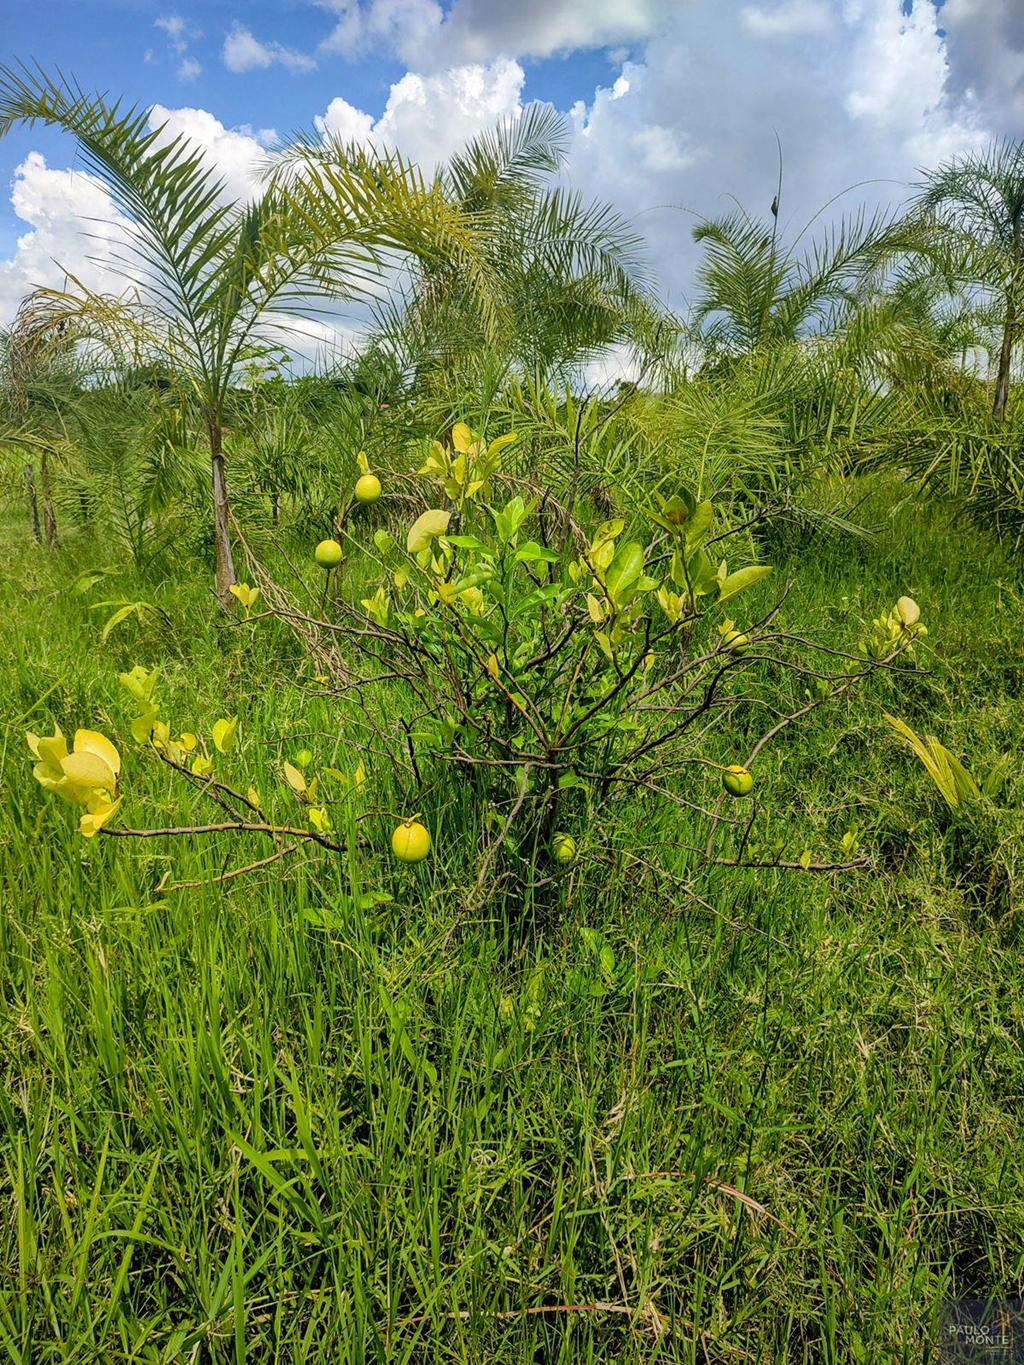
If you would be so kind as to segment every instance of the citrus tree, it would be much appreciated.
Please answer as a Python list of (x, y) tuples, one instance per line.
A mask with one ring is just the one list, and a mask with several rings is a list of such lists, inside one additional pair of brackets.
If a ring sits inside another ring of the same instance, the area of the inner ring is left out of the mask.
[[(273, 772), (237, 748), (239, 717), (220, 717), (207, 734), (179, 727), (162, 713), (156, 674), (137, 668), (120, 679), (132, 698), (131, 737), (221, 807), (222, 818), (209, 824), (157, 830), (115, 824), (122, 796), (117, 764), (88, 729), (69, 747), (63, 736), (29, 736), (41, 784), (82, 808), (82, 833), (120, 836), (260, 834), (277, 840), (276, 858), (307, 840), (334, 851), (350, 847), (361, 820), (392, 815), (391, 851), (403, 862), (421, 861), (438, 840), (462, 844), (477, 860), (477, 892), (484, 894), (493, 875), (524, 890), (555, 882), (561, 869), (614, 847), (612, 809), (623, 794), (681, 808), (707, 822), (707, 843), (695, 852), (711, 862), (748, 862), (752, 819), (729, 811), (758, 805), (758, 759), (765, 747), (791, 726), (880, 669), (892, 674), (909, 665), (924, 627), (910, 597), (879, 617), (856, 646), (845, 652), (789, 633), (779, 625), (780, 596), (739, 622), (731, 615), (772, 571), (764, 563), (732, 563), (722, 547), (736, 528), (717, 522), (714, 503), (681, 489), (638, 507), (586, 530), (574, 522), (569, 544), (555, 548), (548, 517), (501, 472), (511, 433), (488, 441), (459, 422), (448, 445), (432, 442), (419, 469), (426, 508), (400, 526), (366, 531), (364, 511), (382, 499), (382, 481), (364, 459), (336, 540), (321, 541), (314, 558), (325, 578), (320, 615), (300, 613), (264, 578), (271, 611), (299, 625), (312, 621), (342, 642), (343, 676), (318, 679), (338, 700), (340, 729), (353, 738), (346, 766), (323, 766), (305, 751)], [(454, 789), (471, 793), (472, 824), (446, 831), (441, 814)], [(251, 629), (264, 613), (263, 587), (233, 587)], [(769, 866), (811, 867), (809, 852), (787, 863), (778, 852)], [(391, 810), (385, 794), (402, 790), (405, 809)]]

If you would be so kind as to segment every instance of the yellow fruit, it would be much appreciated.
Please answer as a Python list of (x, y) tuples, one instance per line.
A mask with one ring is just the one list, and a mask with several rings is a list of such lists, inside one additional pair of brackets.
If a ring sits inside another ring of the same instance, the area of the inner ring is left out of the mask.
[(726, 791), (735, 798), (747, 797), (753, 791), (754, 781), (752, 774), (741, 765), (735, 764), (725, 769), (722, 776), (723, 784)]
[(723, 643), (726, 649), (737, 654), (742, 654), (749, 648), (750, 642), (749, 637), (745, 634), (737, 630), (733, 629), (726, 632), (723, 637)]
[(342, 547), (338, 542), (332, 539), (326, 539), (317, 545), (314, 556), (317, 564), (325, 569), (333, 568), (341, 562), (343, 555)]
[(392, 848), (396, 858), (405, 863), (416, 863), (426, 858), (430, 851), (431, 841), (429, 833), (423, 825), (415, 821), (409, 821), (398, 826), (394, 831), (392, 837)]
[(361, 476), (356, 483), (354, 492), (356, 500), (362, 504), (370, 504), (376, 502), (381, 495), (381, 485), (379, 480), (375, 475), (368, 473)]
[(556, 860), (560, 863), (567, 865), (573, 862), (576, 856), (576, 846), (574, 841), (568, 834), (555, 834), (553, 842), (553, 849)]

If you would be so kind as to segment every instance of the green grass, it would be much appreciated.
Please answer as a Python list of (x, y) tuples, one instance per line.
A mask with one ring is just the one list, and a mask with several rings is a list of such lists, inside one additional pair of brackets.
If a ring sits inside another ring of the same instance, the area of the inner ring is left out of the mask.
[[(7, 644), (0, 666), (0, 1201), (0, 1352), (14, 1362), (567, 1362), (917, 1362), (934, 1359), (940, 1298), (1022, 1293), (1024, 1185), (1019, 778), (992, 809), (950, 813), (880, 717), (883, 706), (941, 740), (979, 771), (1020, 742), (1023, 603), (1017, 567), (957, 516), (879, 481), (859, 514), (878, 528), (870, 542), (819, 539), (779, 568), (793, 583), (785, 624), (848, 638), (904, 591), (917, 597), (930, 630), (927, 674), (898, 691), (885, 680), (785, 737), (759, 769), (767, 830), (831, 858), (852, 818), (876, 869), (841, 877), (692, 868), (686, 822), (637, 801), (615, 808), (617, 860), (606, 857), (596, 833), (563, 886), (555, 924), (531, 933), (499, 899), (468, 915), (476, 810), (455, 784), (432, 812), (436, 854), (419, 868), (398, 869), (386, 853), (389, 821), (371, 819), (348, 857), (304, 856), (228, 882), (159, 895), (160, 882), (206, 881), (268, 850), (264, 842), (81, 840), (74, 816), (33, 782), (23, 730), (88, 725), (124, 737), (130, 712), (115, 673), (138, 662), (164, 670), (163, 694), (179, 728), (240, 712), (245, 746), (271, 765), (306, 745), (321, 763), (357, 762), (361, 737), (299, 683), (303, 660), (280, 629), (218, 631), (205, 581), (136, 584), (129, 574), (93, 596), (147, 597), (168, 609), (174, 629), (128, 622), (100, 644), (102, 617), (67, 586), (100, 552), (76, 543), (48, 558), (12, 521), (3, 530), (14, 546), (0, 594)], [(188, 822), (204, 808), (124, 742), (129, 823)]]

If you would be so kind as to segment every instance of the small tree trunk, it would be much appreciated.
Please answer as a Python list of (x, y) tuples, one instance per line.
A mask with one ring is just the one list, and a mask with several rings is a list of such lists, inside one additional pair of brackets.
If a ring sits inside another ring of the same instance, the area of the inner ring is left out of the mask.
[(212, 416), (207, 420), (210, 437), (216, 561), (216, 593), (225, 609), (230, 607), (233, 600), (229, 590), (231, 585), (236, 582), (230, 535), (230, 517), (226, 475), (226, 460), (222, 446), (222, 428), (218, 419)]
[(1015, 318), (1014, 298), (1011, 291), (1007, 299), (1004, 327), (997, 374), (993, 411), (994, 417), (1001, 420), (1005, 418), (1008, 398)]
[(58, 538), (57, 526), (52, 497), (52, 489), (47, 451), (43, 450), (40, 457), (40, 481), (43, 505), (43, 525), (46, 547), (51, 550), (56, 546)]
[(24, 467), (24, 476), (28, 492), (29, 507), (34, 540), (40, 544), (42, 540), (42, 535), (33, 466), (27, 463)]

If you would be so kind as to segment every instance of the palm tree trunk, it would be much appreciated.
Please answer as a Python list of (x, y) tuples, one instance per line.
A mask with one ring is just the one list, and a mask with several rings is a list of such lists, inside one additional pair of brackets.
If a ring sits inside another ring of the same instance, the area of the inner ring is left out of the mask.
[(46, 547), (51, 550), (56, 546), (58, 538), (57, 523), (53, 503), (49, 463), (47, 453), (45, 449), (40, 454), (40, 479), (43, 507), (43, 525)]
[(209, 416), (208, 425), (210, 439), (216, 563), (216, 593), (224, 608), (229, 607), (233, 600), (229, 590), (231, 585), (236, 582), (232, 553), (230, 533), (230, 516), (226, 476), (226, 460), (222, 446), (222, 427), (217, 416)]
[(1015, 309), (1012, 291), (1007, 298), (1004, 326), (996, 383), (993, 411), (994, 417), (1001, 420), (1005, 418), (1009, 391), (1010, 371), (1015, 323)]
[(34, 539), (38, 543), (42, 543), (42, 536), (33, 466), (27, 462), (24, 467), (24, 476), (28, 491), (29, 507)]

